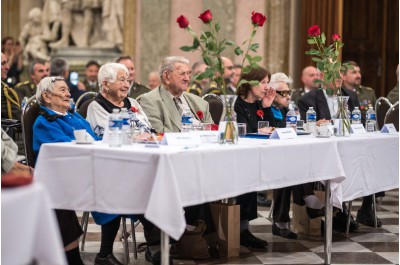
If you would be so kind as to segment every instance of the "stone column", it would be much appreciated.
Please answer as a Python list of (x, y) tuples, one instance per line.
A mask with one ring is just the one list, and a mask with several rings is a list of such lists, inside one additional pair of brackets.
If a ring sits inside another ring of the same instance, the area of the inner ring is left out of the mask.
[(278, 72), (283, 72), (288, 74), (289, 69), (288, 65), (289, 55), (289, 42), (290, 12), (290, 0), (267, 0), (266, 4), (267, 6), (267, 27), (268, 31), (266, 37), (266, 49), (265, 55), (266, 67), (272, 74)]
[(136, 52), (136, 20), (137, 16), (136, 9), (136, 1), (126, 0), (124, 2), (124, 16), (123, 39), (123, 54), (125, 54), (129, 55), (134, 58), (135, 58)]

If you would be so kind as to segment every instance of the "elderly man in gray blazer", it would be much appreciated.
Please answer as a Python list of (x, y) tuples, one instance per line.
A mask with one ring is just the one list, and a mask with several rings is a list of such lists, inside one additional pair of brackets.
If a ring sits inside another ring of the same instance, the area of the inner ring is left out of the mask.
[(162, 83), (162, 85), (147, 93), (141, 96), (140, 103), (149, 120), (154, 128), (158, 132), (182, 132), (181, 115), (183, 109), (189, 109), (193, 117), (200, 123), (214, 123), (210, 115), (208, 102), (193, 94), (186, 92), (191, 77), (191, 73), (189, 65), (189, 60), (183, 57), (177, 56), (171, 56), (163, 59), (159, 72)]

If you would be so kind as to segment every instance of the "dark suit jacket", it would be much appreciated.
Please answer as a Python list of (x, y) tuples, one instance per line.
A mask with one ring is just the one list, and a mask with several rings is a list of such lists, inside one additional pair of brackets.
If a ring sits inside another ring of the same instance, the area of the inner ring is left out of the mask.
[[(313, 107), (316, 113), (317, 120), (324, 119), (329, 120), (332, 118), (330, 114), (329, 108), (323, 91), (322, 89), (316, 89), (304, 94), (298, 102), (299, 112), (300, 110), (300, 115), (302, 120), (306, 120), (306, 113), (309, 109), (309, 107)], [(359, 103), (357, 99), (357, 95), (353, 92), (342, 88), (342, 95), (350, 97), (348, 101), (348, 107), (351, 112), (353, 111), (354, 107), (359, 107)], [(365, 116), (364, 119), (365, 121)]]

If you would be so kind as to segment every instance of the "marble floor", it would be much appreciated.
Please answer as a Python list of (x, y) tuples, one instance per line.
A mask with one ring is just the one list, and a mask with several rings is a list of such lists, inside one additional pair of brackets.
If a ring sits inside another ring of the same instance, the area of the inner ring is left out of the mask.
[[(383, 224), (381, 228), (376, 228), (360, 225), (358, 230), (347, 237), (344, 233), (334, 231), (333, 235), (332, 258), (332, 264), (399, 264), (399, 194), (398, 190), (386, 192), (386, 196), (378, 206), (377, 213)], [(204, 260), (174, 260), (174, 265), (193, 264), (295, 264), (324, 264), (324, 252), (323, 237), (299, 235), (298, 240), (290, 240), (275, 236), (271, 233), (272, 221), (268, 218), (269, 212), (269, 207), (258, 207), (259, 218), (250, 222), (252, 234), (268, 241), (268, 248), (261, 250), (241, 247), (239, 258), (219, 259), (212, 258)], [(86, 265), (94, 264), (94, 258), (100, 247), (100, 227), (93, 223), (90, 217), (85, 247), (81, 254)], [(124, 260), (124, 252), (122, 243), (117, 236), (114, 246), (114, 254), (122, 263)], [(130, 264), (142, 264), (151, 265), (145, 260), (143, 251), (138, 253), (138, 258), (136, 261), (130, 252)], [(138, 243), (144, 242), (143, 230), (140, 224), (136, 229), (136, 237)], [(357, 200), (353, 202), (352, 214), (355, 216), (362, 200)], [(130, 251), (132, 249), (132, 242), (129, 238)], [(83, 215), (79, 211), (78, 216)]]

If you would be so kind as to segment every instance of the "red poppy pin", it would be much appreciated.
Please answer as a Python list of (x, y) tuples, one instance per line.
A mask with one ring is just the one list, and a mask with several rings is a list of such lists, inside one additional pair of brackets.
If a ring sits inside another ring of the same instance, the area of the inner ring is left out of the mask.
[(216, 124), (211, 124), (211, 130), (214, 131), (218, 131), (218, 127), (220, 127)]
[(132, 112), (137, 113), (138, 111), (138, 109), (132, 106), (131, 109)]
[(263, 110), (257, 110), (256, 114), (258, 114), (256, 115), (263, 119), (264, 115), (264, 114)]
[(200, 110), (199, 109), (196, 113), (196, 114), (201, 121), (204, 117), (204, 115), (202, 111)]

